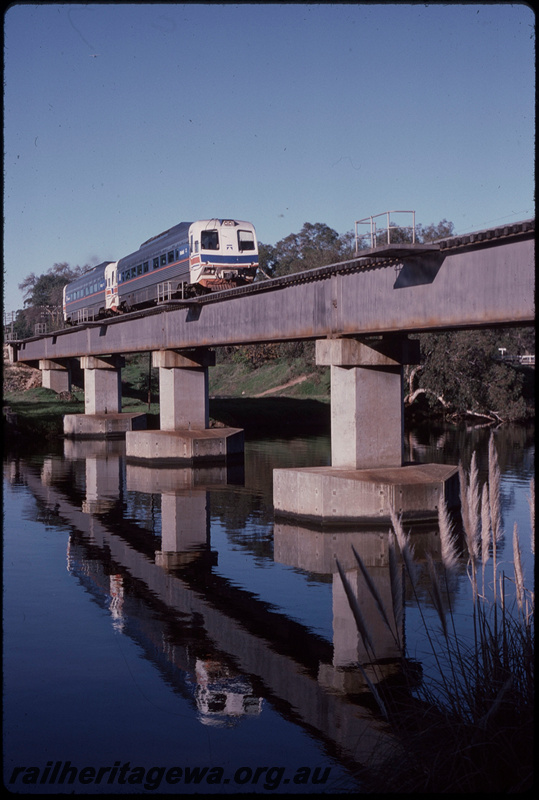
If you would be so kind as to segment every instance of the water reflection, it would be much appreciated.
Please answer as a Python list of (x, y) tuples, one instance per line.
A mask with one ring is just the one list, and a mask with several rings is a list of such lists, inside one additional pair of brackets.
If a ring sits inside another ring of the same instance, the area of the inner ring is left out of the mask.
[[(402, 660), (402, 643), (406, 640), (405, 619), (403, 614), (400, 630), (395, 630), (395, 621), (391, 621), (392, 629), (387, 626), (380, 615), (373, 595), (359, 569), (354, 552), (358, 553), (385, 609), (390, 610), (393, 605), (389, 557), (389, 530), (373, 529), (363, 526), (353, 530), (323, 530), (285, 522), (276, 522), (274, 528), (275, 560), (318, 575), (330, 576), (332, 582), (333, 656), (331, 665), (321, 665), (319, 674), (322, 685), (346, 692), (357, 692), (366, 690), (365, 682), (357, 665), (362, 665), (374, 684), (401, 675), (405, 669), (409, 682), (411, 674), (419, 672), (416, 662)], [(438, 562), (441, 556), (439, 529), (435, 523), (411, 526), (409, 532), (412, 538), (416, 564), (421, 565), (428, 553)], [(375, 658), (367, 651), (346, 595), (337, 567), (338, 560), (358, 601), (365, 619), (368, 623)], [(457, 589), (457, 582), (453, 576), (448, 585), (450, 593), (445, 597), (448, 608)], [(410, 585), (404, 582), (403, 604), (409, 597)], [(421, 581), (417, 588), (421, 596)]]
[[(397, 681), (403, 667), (418, 667), (414, 662), (403, 663), (391, 632), (382, 624), (356, 565), (351, 546), (358, 551), (385, 605), (391, 606), (388, 552), (389, 531), (364, 529), (328, 531), (280, 522), (274, 525), (271, 505), (272, 467), (325, 464), (329, 452), (329, 439), (319, 438), (314, 449), (299, 438), (275, 451), (269, 443), (255, 442), (246, 450), (245, 467), (159, 469), (127, 463), (123, 441), (65, 441), (63, 454), (25, 459), (15, 457), (6, 462), (6, 479), (27, 484), (38, 502), (40, 520), (58, 529), (68, 530), (67, 569), (107, 615), (114, 630), (136, 643), (170, 689), (189, 702), (194, 717), (206, 728), (218, 728), (229, 737), (232, 728), (240, 730), (272, 709), (319, 743), (326, 753), (351, 769), (381, 760), (391, 742), (386, 726), (377, 717), (357, 664), (369, 662), (335, 566), (338, 558), (370, 623), (378, 662), (370, 678), (381, 683)], [(292, 572), (298, 596), (306, 580), (322, 588), (331, 623), (328, 634), (320, 635), (296, 613), (293, 599), (279, 605), (262, 599), (262, 593), (248, 589), (248, 580), (233, 580), (222, 565), (228, 556), (219, 532), (230, 551), (245, 553), (253, 559), (252, 585), (258, 585), (273, 568), (279, 593), (284, 568)], [(472, 449), (478, 450), (480, 470), (486, 472), (485, 452), (490, 431), (476, 431), (465, 441), (444, 428), (428, 436), (420, 428), (407, 436), (410, 460), (468, 464)], [(525, 453), (520, 481), (534, 469), (529, 434), (518, 434), (512, 439), (502, 430), (496, 432), (500, 465), (504, 471), (516, 447)], [(421, 564), (428, 552), (439, 561), (440, 545), (437, 525), (425, 525), (412, 528), (415, 555)], [(462, 584), (455, 573), (445, 601), (454, 608)], [(430, 604), (426, 583), (417, 586), (420, 602)], [(402, 641), (408, 635), (406, 614), (397, 633)], [(514, 498), (506, 487), (502, 501), (506, 512)]]
[[(220, 555), (211, 548), (211, 490), (237, 486), (237, 473), (230, 475), (226, 469), (154, 469), (126, 463), (120, 445), (110, 442), (67, 442), (63, 458), (46, 458), (38, 473), (31, 463), (19, 462), (18, 473), (37, 499), (71, 526), (67, 557), (68, 568), (101, 607), (109, 611), (113, 627), (138, 643), (176, 693), (191, 698), (201, 724), (226, 727), (263, 712), (264, 702), (270, 702), (283, 717), (302, 727), (345, 762), (356, 766), (380, 760), (390, 739), (384, 724), (374, 718), (370, 709), (342, 692), (327, 692), (337, 686), (332, 677), (334, 648), (306, 628), (212, 570)], [(344, 632), (338, 651), (344, 646)]]

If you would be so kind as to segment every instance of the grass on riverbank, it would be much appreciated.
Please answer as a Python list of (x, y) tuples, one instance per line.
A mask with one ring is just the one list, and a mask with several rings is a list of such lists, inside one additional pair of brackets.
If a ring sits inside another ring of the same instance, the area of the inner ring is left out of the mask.
[(322, 400), (329, 400), (330, 392), (330, 380), (329, 369), (317, 368), (311, 365), (307, 373), (305, 361), (299, 359), (291, 360), (282, 359), (270, 362), (258, 368), (253, 368), (244, 363), (234, 363), (218, 364), (210, 370), (209, 383), (210, 396), (219, 397), (236, 397), (245, 396), (254, 397), (271, 394), (272, 396), (306, 398)]
[[(472, 793), (481, 792), (522, 793), (532, 789), (534, 764), (534, 592), (525, 586), (521, 564), (521, 547), (516, 524), (513, 530), (513, 563), (499, 562), (497, 553), (504, 534), (501, 525), (500, 473), (492, 436), (490, 439), (488, 480), (480, 491), (475, 453), (467, 476), (460, 467), (462, 520), (464, 533), (462, 551), (442, 501), (439, 511), (441, 563), (437, 565), (428, 554), (426, 568), (414, 558), (413, 546), (398, 517), (393, 513), (388, 555), (392, 608), (383, 603), (358, 553), (353, 551), (367, 588), (395, 642), (402, 669), (402, 681), (398, 692), (384, 686), (381, 662), (377, 661), (372, 636), (357, 597), (340, 565), (336, 563), (369, 660), (367, 665), (358, 665), (383, 717), (388, 721), (395, 735), (395, 751), (374, 779), (378, 791), (405, 793)], [(417, 669), (411, 670), (403, 639), (404, 581), (408, 583), (423, 622), (423, 632), (435, 666), (434, 673), (417, 686)], [(473, 635), (468, 638), (458, 634), (452, 606), (452, 576), (464, 558), (471, 585), (470, 615), (473, 621)], [(425, 600), (437, 613), (441, 629), (437, 632), (423, 614)], [(532, 481), (529, 498), (532, 530), (531, 548), (534, 554), (534, 485)]]
[[(298, 382), (297, 367), (275, 364), (253, 370), (243, 364), (218, 365), (210, 370), (210, 425), (222, 425), (241, 428), (251, 435), (265, 434), (280, 435), (320, 433), (329, 432), (329, 385), (316, 373)], [(72, 392), (58, 394), (52, 390), (40, 386), (27, 389), (20, 388), (5, 392), (4, 399), (5, 420), (4, 431), (7, 436), (41, 437), (48, 438), (63, 436), (63, 415), (84, 413), (84, 392), (75, 386)], [(146, 413), (148, 428), (159, 428), (158, 380), (152, 380), (151, 402), (148, 406), (148, 360), (139, 359), (122, 370), (122, 412)]]

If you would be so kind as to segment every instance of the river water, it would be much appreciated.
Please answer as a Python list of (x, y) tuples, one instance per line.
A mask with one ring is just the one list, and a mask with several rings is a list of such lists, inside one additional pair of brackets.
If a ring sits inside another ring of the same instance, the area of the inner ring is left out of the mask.
[[(361, 767), (377, 765), (389, 738), (355, 665), (363, 649), (335, 565), (337, 556), (371, 619), (378, 656), (391, 672), (393, 647), (369, 608), (350, 546), (359, 551), (382, 595), (388, 591), (387, 531), (378, 530), (321, 531), (273, 518), (272, 469), (278, 467), (330, 464), (329, 436), (285, 439), (247, 439), (243, 465), (202, 469), (158, 469), (126, 463), (124, 442), (58, 442), (4, 455), (3, 629), (4, 681), (4, 782), (10, 790), (23, 793), (274, 793), (362, 792)], [(506, 537), (498, 556), (509, 574), (512, 562), (511, 533), (517, 522), (527, 584), (533, 581), (529, 498), (534, 466), (534, 433), (532, 429), (506, 425), (493, 432), (502, 476), (502, 515)], [(418, 427), (406, 433), (407, 460), (469, 465), (473, 450), (477, 455), (481, 482), (486, 479), (489, 428), (459, 426)], [(422, 664), (426, 680), (431, 669), (423, 624), (438, 624), (426, 593), (424, 597), (407, 596), (403, 631), (409, 656)], [(464, 637), (470, 630), (469, 581), (463, 564), (452, 588), (452, 609)], [(411, 533), (420, 560), (427, 551), (440, 558), (437, 525), (422, 526)]]

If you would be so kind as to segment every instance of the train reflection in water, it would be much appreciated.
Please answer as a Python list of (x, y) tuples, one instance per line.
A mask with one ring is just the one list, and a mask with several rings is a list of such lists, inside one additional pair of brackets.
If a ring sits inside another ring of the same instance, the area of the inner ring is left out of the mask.
[[(385, 723), (375, 716), (365, 698), (365, 688), (357, 666), (364, 659), (354, 622), (335, 568), (336, 555), (361, 593), (361, 583), (353, 566), (351, 544), (361, 553), (382, 595), (388, 592), (387, 531), (356, 531), (326, 533), (268, 521), (269, 530), (273, 529), (274, 560), (308, 573), (321, 576), (332, 584), (333, 629), (331, 640), (315, 634), (309, 628), (223, 576), (215, 569), (219, 556), (211, 544), (211, 495), (243, 482), (242, 473), (225, 467), (158, 469), (126, 463), (123, 441), (65, 441), (64, 458), (46, 458), (39, 474), (21, 462), (25, 482), (46, 508), (54, 508), (71, 529), (67, 566), (101, 607), (108, 610), (115, 629), (134, 640), (172, 688), (194, 704), (198, 720), (205, 725), (229, 726), (263, 712), (266, 703), (278, 708), (279, 714), (307, 731), (351, 768), (382, 761), (393, 742)], [(384, 682), (398, 676), (402, 663), (382, 629), (376, 632), (383, 670), (376, 670), (377, 680)], [(434, 553), (439, 549), (436, 530), (424, 530), (425, 546)]]
[(211, 726), (227, 726), (237, 723), (241, 717), (260, 713), (262, 709), (262, 698), (255, 696), (250, 682), (243, 676), (236, 673), (228, 664), (214, 656), (203, 656), (194, 654), (193, 648), (184, 644), (173, 644), (155, 628), (155, 616), (129, 591), (129, 584), (121, 573), (106, 574), (106, 566), (88, 552), (87, 548), (70, 537), (67, 555), (67, 568), (91, 594), (99, 606), (108, 610), (114, 630), (131, 637), (165, 670), (169, 678), (173, 667), (175, 686), (183, 696), (189, 696), (195, 701), (200, 722)]
[[(124, 496), (124, 489), (161, 495), (160, 510), (161, 548), (155, 552), (155, 563), (171, 571), (197, 563), (211, 563), (208, 486), (224, 485), (243, 476), (237, 465), (228, 468), (222, 465), (197, 470), (189, 469), (154, 470), (136, 465), (128, 465), (124, 481), (123, 443), (93, 441), (81, 442), (65, 440), (64, 453), (71, 461), (83, 459), (85, 467), (85, 493), (82, 502), (82, 513), (98, 516), (112, 512)], [(227, 726), (237, 723), (241, 717), (261, 713), (263, 699), (255, 695), (249, 680), (216, 654), (198, 654), (192, 644), (174, 643), (169, 636), (156, 635), (155, 617), (132, 593), (129, 583), (120, 572), (107, 574), (105, 566), (92, 554), (86, 552), (83, 544), (76, 544), (71, 536), (68, 545), (68, 568), (103, 607), (108, 607), (114, 629), (130, 636), (167, 669), (176, 667), (175, 682), (183, 694), (189, 694), (196, 703), (199, 719), (204, 725)], [(42, 479), (49, 484), (55, 467), (49, 459), (42, 470)], [(151, 522), (155, 527), (155, 508), (153, 510)]]

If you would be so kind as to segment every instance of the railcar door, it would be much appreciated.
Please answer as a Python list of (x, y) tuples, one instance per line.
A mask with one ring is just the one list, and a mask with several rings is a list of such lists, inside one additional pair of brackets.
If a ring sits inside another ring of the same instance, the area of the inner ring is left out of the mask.
[(119, 305), (118, 288), (117, 265), (118, 262), (111, 262), (105, 269), (105, 279), (106, 283), (105, 298), (105, 307), (107, 313), (116, 313)]

